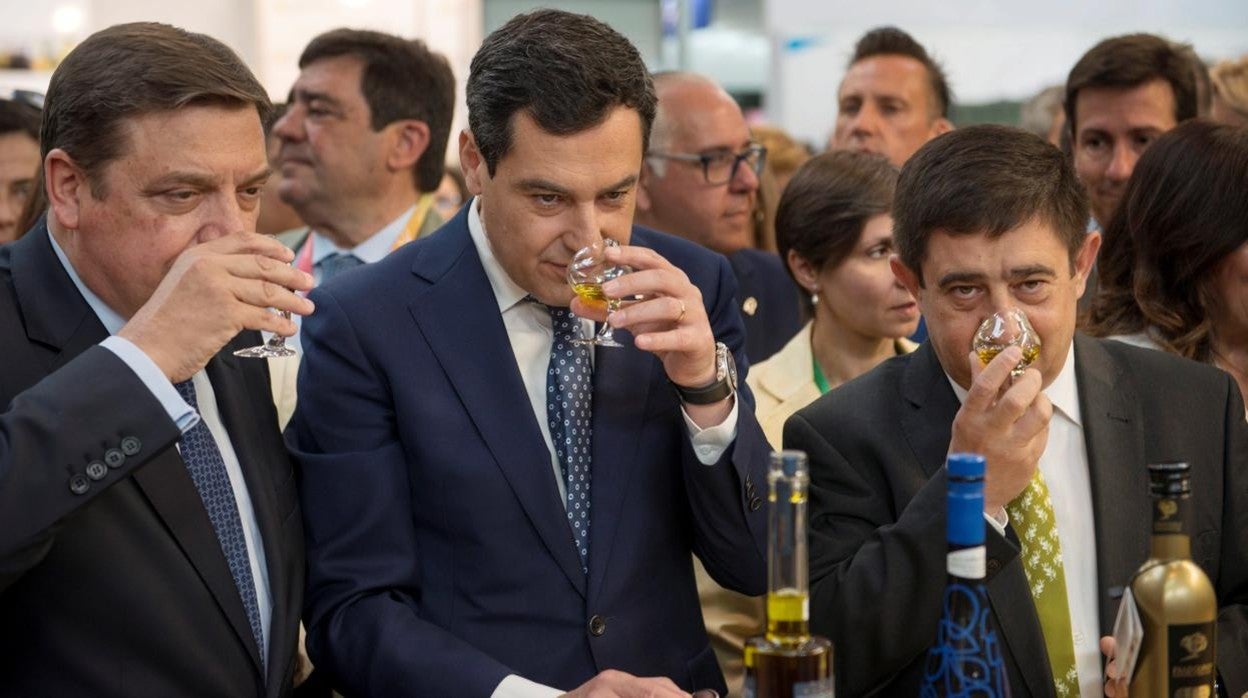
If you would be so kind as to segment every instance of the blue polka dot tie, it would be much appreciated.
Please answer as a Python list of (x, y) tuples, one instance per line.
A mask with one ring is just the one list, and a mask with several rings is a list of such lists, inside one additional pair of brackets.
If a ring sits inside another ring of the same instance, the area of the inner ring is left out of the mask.
[[(265, 662), (265, 647), (256, 590), (251, 570), (246, 542), (235, 497), (222, 456), (214, 439), (202, 418), (193, 428), (184, 433), (180, 442), (180, 453), (203, 503), (239, 593), (258, 647), (263, 666)], [(180, 395), (190, 406), (198, 411), (196, 392), (192, 380), (174, 384)]]
[(587, 572), (589, 540), (592, 428), (592, 385), (591, 346), (573, 343), (582, 336), (582, 322), (566, 308), (549, 307), (553, 329), (553, 341), (547, 376), (547, 415), (551, 436), (566, 485), (566, 509), (574, 541), (581, 559), (583, 571)]

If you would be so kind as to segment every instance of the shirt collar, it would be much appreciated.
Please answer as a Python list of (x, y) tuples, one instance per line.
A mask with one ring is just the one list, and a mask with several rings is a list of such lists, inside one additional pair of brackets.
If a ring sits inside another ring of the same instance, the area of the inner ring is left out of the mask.
[(470, 208), (467, 215), (469, 232), (497, 302), (500, 312), (504, 312), (523, 300), (528, 296), (528, 292), (513, 281), (503, 268), (493, 253), (479, 212), (480, 198), (474, 198), (470, 203)]
[(311, 232), (313, 240), (312, 261), (313, 266), (318, 265), (323, 259), (332, 254), (352, 254), (366, 264), (378, 262), (388, 254), (410, 218), (415, 213), (416, 205), (415, 204), (366, 240), (353, 248), (346, 249), (337, 247), (330, 239), (316, 231)]
[[(1052, 383), (1043, 391), (1049, 399), (1056, 411), (1061, 413), (1078, 426), (1082, 426), (1081, 415), (1078, 398), (1077, 381), (1075, 371), (1075, 355), (1072, 341), (1062, 369)], [(946, 377), (961, 404), (965, 401), (968, 391), (956, 383), (946, 372)]]
[(125, 319), (119, 314), (106, 305), (99, 297), (86, 286), (70, 262), (67, 256), (56, 240), (54, 235), (49, 230), (48, 238), (57, 257), (77, 289), (110, 335), (116, 335), (125, 324)]

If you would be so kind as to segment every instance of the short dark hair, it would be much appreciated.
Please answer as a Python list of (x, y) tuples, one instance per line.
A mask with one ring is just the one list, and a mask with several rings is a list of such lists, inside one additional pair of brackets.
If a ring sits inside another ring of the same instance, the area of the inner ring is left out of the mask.
[(26, 134), (37, 143), (40, 137), (41, 111), (34, 106), (17, 100), (0, 99), (0, 135), (17, 132)]
[(643, 152), (648, 149), (650, 130), (655, 116), (656, 100), (652, 79), (637, 49), (623, 36), (604, 23), (592, 17), (555, 10), (540, 10), (514, 17), (487, 37), (472, 60), (467, 86), (468, 121), (473, 137), (491, 175), (512, 146), (513, 116), (524, 110), (546, 132), (561, 135), (575, 134), (601, 123), (615, 107), (622, 106), (637, 110), (642, 122)]
[(1211, 307), (1217, 302), (1212, 288), (1217, 265), (1248, 240), (1248, 197), (1244, 193), (1244, 183), (1248, 181), (1248, 130), (1196, 118), (1160, 136), (1140, 158), (1127, 185), (1121, 207), (1108, 227), (1098, 267), (1099, 290), (1086, 322), (1089, 333), (1106, 336), (1147, 331), (1167, 350), (1195, 360), (1210, 361)]
[(775, 226), (778, 252), (792, 275), (787, 262), (790, 249), (817, 269), (839, 265), (855, 248), (869, 219), (877, 215), (890, 213), (899, 171), (881, 155), (843, 150), (825, 152), (809, 160), (798, 169), (785, 189), (777, 209)]
[(1089, 88), (1132, 88), (1156, 79), (1164, 79), (1170, 86), (1174, 97), (1176, 122), (1182, 122), (1197, 116), (1197, 97), (1193, 65), (1176, 44), (1158, 36), (1144, 33), (1135, 33), (1105, 39), (1084, 54), (1070, 71), (1066, 84), (1065, 105), (1068, 129), (1073, 136), (1077, 134), (1076, 111), (1077, 96), (1081, 90)]
[(938, 231), (953, 235), (985, 234), (995, 238), (1037, 218), (1051, 226), (1066, 245), (1072, 265), (1086, 238), (1087, 198), (1069, 162), (1057, 148), (1038, 136), (1013, 127), (984, 124), (958, 129), (934, 138), (918, 150), (901, 170), (894, 203), (894, 240), (901, 261), (916, 274), (923, 285), (921, 269), (930, 236)]
[(120, 156), (127, 144), (123, 124), (124, 120), (156, 112), (177, 110), (188, 106), (217, 105), (255, 108), (262, 124), (272, 107), (266, 92), (240, 58), (230, 48), (209, 36), (158, 23), (140, 22), (112, 26), (91, 35), (68, 54), (53, 74), (46, 97), (40, 141), (43, 157), (56, 148), (63, 149), (86, 174), (94, 195), (105, 196), (100, 177), (103, 167)]
[(381, 32), (341, 28), (318, 35), (306, 46), (299, 59), (300, 69), (319, 60), (343, 56), (354, 56), (364, 64), (360, 88), (371, 113), (371, 126), (375, 132), (398, 120), (409, 119), (423, 121), (430, 129), (430, 143), (416, 164), (414, 176), (417, 189), (423, 192), (436, 191), (442, 176), (454, 109), (455, 83), (453, 72), (445, 57), (429, 49), (422, 40), (403, 38)]
[(870, 57), (881, 55), (899, 55), (912, 58), (923, 65), (928, 75), (929, 86), (934, 100), (935, 116), (948, 118), (953, 96), (943, 69), (937, 61), (929, 55), (925, 48), (908, 33), (894, 26), (887, 26), (874, 29), (863, 35), (856, 43), (854, 53), (849, 62), (848, 67)]

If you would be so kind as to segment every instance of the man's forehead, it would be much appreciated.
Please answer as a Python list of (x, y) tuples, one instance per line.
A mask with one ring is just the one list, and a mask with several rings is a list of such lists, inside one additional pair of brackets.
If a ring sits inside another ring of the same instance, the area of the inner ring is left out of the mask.
[(841, 94), (854, 93), (866, 93), (885, 96), (912, 97), (916, 91), (920, 94), (926, 96), (927, 69), (921, 62), (912, 57), (899, 54), (882, 54), (867, 57), (853, 64), (847, 72), (841, 84)]
[(1034, 219), (999, 235), (991, 235), (985, 231), (970, 233), (954, 233), (947, 230), (936, 230), (929, 235), (923, 264), (925, 277), (931, 279), (955, 272), (974, 272), (997, 276), (1012, 269), (1041, 264), (1052, 265), (1066, 257), (1065, 245), (1057, 230), (1044, 221)]
[(1156, 78), (1140, 85), (1125, 87), (1090, 87), (1081, 89), (1075, 97), (1075, 114), (1080, 131), (1093, 128), (1101, 129), (1111, 125), (1125, 130), (1148, 128), (1168, 129), (1175, 125), (1175, 97), (1171, 85), (1164, 78)]
[(362, 95), (362, 82), (364, 63), (360, 57), (349, 54), (318, 58), (303, 67), (292, 89), (295, 96), (305, 96), (308, 92), (331, 96)]

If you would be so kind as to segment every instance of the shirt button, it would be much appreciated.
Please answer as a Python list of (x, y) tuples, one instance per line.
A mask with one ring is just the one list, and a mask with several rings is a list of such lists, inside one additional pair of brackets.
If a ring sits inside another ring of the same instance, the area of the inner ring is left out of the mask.
[(986, 572), (991, 575), (994, 575), (1001, 570), (1001, 562), (995, 558), (990, 558), (986, 564)]
[(703, 445), (698, 447), (697, 450), (698, 454), (702, 456), (709, 456), (712, 452), (712, 447)]
[(104, 455), (104, 462), (111, 468), (118, 468), (125, 462), (126, 458), (125, 454), (120, 450), (116, 448), (112, 448), (107, 450)]
[(599, 615), (594, 615), (590, 618), (588, 627), (591, 634), (596, 637), (599, 637), (605, 634), (606, 626), (605, 620)]
[(1082, 645), (1085, 639), (1084, 634), (1080, 631), (1076, 631), (1073, 636), (1073, 640), (1076, 645)]
[(137, 437), (129, 436), (122, 439), (120, 443), (120, 449), (125, 456), (132, 456), (137, 454), (141, 449), (141, 441)]
[(102, 479), (106, 476), (108, 469), (103, 462), (98, 461), (94, 461), (86, 466), (86, 474), (92, 481), (98, 481)]
[(90, 482), (86, 476), (79, 474), (70, 477), (69, 486), (71, 492), (76, 495), (82, 495), (87, 493), (90, 488)]

